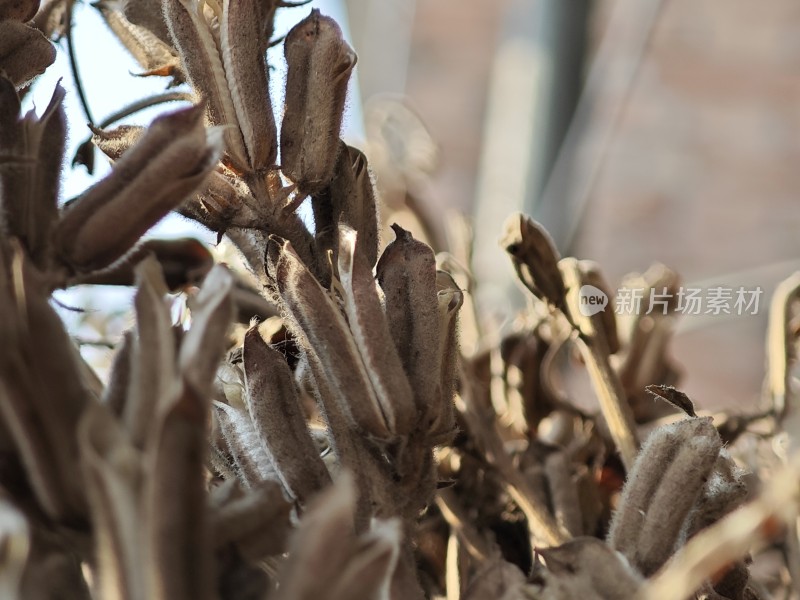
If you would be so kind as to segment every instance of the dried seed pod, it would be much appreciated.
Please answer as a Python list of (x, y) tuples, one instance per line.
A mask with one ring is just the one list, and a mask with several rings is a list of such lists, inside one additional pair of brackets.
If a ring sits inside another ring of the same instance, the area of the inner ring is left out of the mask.
[(177, 385), (176, 393), (169, 403), (161, 406), (150, 435), (144, 457), (145, 470), (149, 475), (144, 482), (142, 504), (144, 512), (147, 567), (151, 576), (147, 580), (145, 597), (181, 600), (204, 600), (213, 597), (213, 575), (204, 467), (206, 450), (206, 425), (209, 407), (207, 399), (196, 393), (186, 379)]
[(266, 56), (262, 43), (261, 22), (253, 16), (265, 9), (259, 0), (224, 0), (220, 35), (222, 58), (236, 116), (248, 155), (250, 168), (254, 171), (262, 171), (274, 165), (277, 155), (277, 132), (269, 92)]
[[(327, 261), (328, 250), (338, 253), (340, 226), (346, 225), (358, 232), (359, 242), (357, 250), (365, 256), (371, 268), (377, 260), (379, 241), (376, 199), (366, 155), (340, 141), (340, 147), (333, 179), (328, 187), (322, 192), (312, 197), (315, 223), (317, 256), (322, 261)], [(327, 263), (320, 267), (328, 270)]]
[(170, 292), (176, 292), (190, 285), (198, 285), (214, 265), (213, 257), (205, 245), (192, 238), (170, 240), (150, 239), (139, 245), (130, 253), (107, 269), (90, 273), (85, 276), (80, 276), (75, 280), (82, 284), (131, 286), (135, 283), (135, 266), (152, 254), (161, 267), (166, 285)]
[(240, 555), (250, 561), (257, 561), (269, 556), (283, 552), (291, 529), (290, 514), (293, 505), (284, 499), (280, 485), (273, 482), (265, 482), (248, 491), (243, 491), (236, 482), (232, 482), (233, 494), (211, 511), (210, 520), (211, 538), (215, 547), (231, 544), (235, 545)]
[(18, 89), (25, 87), (31, 80), (42, 73), (55, 61), (56, 52), (52, 43), (39, 31), (15, 20), (0, 20), (0, 69), (4, 74), (14, 85)]
[(186, 73), (193, 88), (202, 98), (205, 104), (206, 116), (208, 124), (226, 126), (224, 132), (225, 150), (231, 162), (238, 170), (246, 172), (249, 168), (247, 154), (238, 121), (236, 112), (215, 37), (202, 9), (204, 3), (198, 3), (191, 0), (163, 0), (163, 13), (175, 46), (181, 56)]
[(298, 185), (302, 193), (311, 194), (324, 188), (332, 179), (339, 149), (339, 137), (349, 78), (356, 61), (356, 55), (343, 39), (341, 30), (334, 20), (320, 14), (319, 10), (313, 9), (308, 17), (296, 25), (286, 36), (284, 51), (287, 63), (286, 104), (281, 130), (281, 160), (283, 172)]
[(171, 46), (160, 39), (148, 29), (132, 23), (127, 19), (115, 0), (101, 0), (92, 5), (98, 10), (111, 30), (145, 71), (142, 75), (172, 75), (179, 69), (180, 61)]
[(136, 328), (137, 334), (132, 351), (131, 376), (129, 380), (128, 397), (124, 403), (123, 420), (134, 444), (138, 447), (143, 447), (158, 405), (170, 397), (177, 372), (176, 343), (171, 324), (169, 308), (165, 300), (167, 289), (160, 269), (154, 258), (149, 257), (136, 266), (137, 290), (134, 302), (137, 317)]
[(20, 239), (35, 264), (40, 267), (48, 266), (52, 239), (51, 234), (58, 216), (57, 204), (59, 188), (59, 177), (63, 159), (66, 130), (66, 120), (62, 104), (66, 91), (57, 83), (50, 103), (39, 119), (31, 113), (19, 119), (20, 105), (19, 99), (10, 81), (0, 75), (0, 155), (4, 155), (4, 159), (0, 159), (0, 229)]
[(317, 280), (305, 266), (287, 241), (271, 235), (267, 250), (268, 271), (271, 278), (275, 281), (285, 309), (290, 317), (289, 328), (312, 360), (318, 363), (321, 368), (318, 372), (326, 378), (341, 411), (348, 415), (353, 425), (374, 439), (385, 442), (394, 441), (395, 435), (392, 430), (394, 423), (391, 415), (384, 414), (382, 407), (376, 397), (351, 333), (341, 314)]
[(290, 370), (281, 353), (267, 346), (255, 325), (245, 335), (243, 355), (247, 408), (261, 441), (272, 460), (285, 489), (295, 498), (304, 503), (313, 495), (330, 483), (330, 476), (311, 437)]
[(354, 229), (342, 225), (339, 235), (338, 271), (344, 294), (344, 302), (349, 325), (358, 350), (390, 430), (397, 435), (406, 436), (413, 430), (417, 417), (413, 393), (396, 348), (393, 344), (388, 324), (382, 308), (378, 290), (365, 254), (359, 251), (361, 239)]
[[(75, 433), (79, 421), (91, 398), (80, 369), (80, 359), (59, 317), (48, 302), (48, 294), (38, 272), (29, 264), (18, 244), (0, 243), (0, 339), (4, 340), (0, 347), (0, 418), (25, 467), (27, 480), (43, 512), (55, 522), (67, 521), (80, 522), (86, 515), (85, 491), (81, 483), (77, 441)], [(5, 251), (9, 245), (13, 254), (7, 258)]]
[(619, 554), (598, 539), (589, 537), (579, 537), (558, 547), (539, 550), (539, 554), (544, 558), (547, 568), (545, 576), (545, 589), (554, 588), (560, 591), (564, 595), (552, 594), (556, 598), (581, 598), (603, 600), (628, 600), (635, 597), (642, 583), (642, 579)]
[(162, 9), (162, 4), (161, 0), (120, 0), (121, 9), (125, 17), (129, 22), (142, 27), (150, 31), (160, 40), (166, 44), (171, 46), (173, 43), (169, 33)]
[(552, 240), (543, 227), (529, 217), (521, 214), (514, 214), (506, 221), (504, 234), (500, 242), (511, 257), (520, 280), (535, 296), (548, 302), (557, 308), (565, 309), (566, 305), (565, 300), (566, 290), (558, 267), (559, 255)]
[(109, 379), (102, 396), (102, 402), (117, 418), (121, 418), (128, 398), (127, 393), (130, 386), (131, 370), (131, 365), (133, 358), (133, 349), (135, 344), (133, 332), (129, 330), (124, 335), (119, 344), (110, 369)]
[(114, 161), (119, 160), (123, 154), (138, 143), (147, 131), (147, 127), (130, 125), (122, 125), (112, 129), (101, 129), (96, 127), (90, 126), (93, 135), (91, 139), (92, 143), (102, 151), (107, 156)]
[(13, 20), (25, 23), (31, 20), (38, 10), (40, 4), (40, 0), (0, 0), (0, 21), (9, 20)]
[(343, 473), (334, 485), (317, 497), (309, 506), (290, 542), (289, 558), (280, 577), (282, 597), (294, 600), (308, 600), (325, 597), (335, 585), (339, 575), (346, 567), (347, 561), (352, 555), (356, 542), (354, 531), (353, 515), (356, 504), (357, 491), (352, 475)]
[(183, 374), (192, 384), (197, 393), (205, 395), (210, 388), (219, 363), (227, 345), (226, 334), (233, 318), (233, 304), (231, 296), (233, 277), (224, 265), (216, 265), (207, 276), (197, 295), (191, 299), (190, 304), (192, 315), (192, 326), (183, 338), (178, 357), (178, 363)]
[(377, 265), (377, 278), (385, 296), (385, 310), (390, 332), (414, 391), (423, 431), (428, 431), (439, 413), (442, 381), (440, 346), (440, 332), (439, 305), (437, 293), (435, 257), (431, 248), (425, 244), (414, 239), (410, 233), (395, 224), (393, 228), (397, 237), (384, 251)]
[(459, 352), (457, 331), (458, 313), (463, 303), (464, 294), (450, 274), (439, 269), (436, 274), (439, 326), (439, 353), (441, 368), (441, 380), (440, 384), (441, 396), (438, 406), (431, 410), (431, 429), (429, 433), (432, 443), (436, 445), (449, 441), (456, 432), (455, 411), (453, 400), (456, 384)]
[(140, 142), (116, 163), (110, 175), (93, 186), (67, 208), (56, 230), (56, 239), (65, 263), (79, 272), (91, 271), (107, 266), (125, 254), (147, 230), (200, 186), (217, 161), (220, 148), (220, 141), (215, 131), (207, 132), (202, 123), (202, 108), (195, 106), (156, 119)]
[(616, 354), (620, 349), (620, 345), (614, 308), (614, 296), (600, 269), (599, 265), (593, 261), (581, 260), (579, 266), (582, 276), (582, 284), (599, 289), (608, 299), (607, 305), (598, 313), (591, 317), (596, 323), (596, 331), (602, 334), (608, 349), (609, 354)]
[(644, 575), (650, 575), (663, 564), (672, 553), (688, 514), (702, 490), (708, 475), (715, 465), (721, 446), (721, 440), (709, 418), (691, 418), (655, 430), (646, 441), (628, 477), (619, 506), (612, 522), (608, 538), (610, 545), (624, 554)]
[(577, 485), (573, 477), (572, 469), (564, 452), (556, 451), (548, 454), (544, 462), (544, 466), (549, 494), (555, 518), (560, 527), (567, 531), (573, 536), (578, 536), (582, 534), (582, 516), (580, 506), (580, 502)]
[(131, 443), (124, 430), (106, 407), (93, 404), (82, 418), (78, 433), (83, 471), (94, 531), (97, 578), (97, 590), (105, 597), (123, 596), (129, 598), (144, 597), (145, 572), (140, 553), (142, 541), (142, 516), (140, 492), (143, 478), (141, 454)]
[(248, 488), (255, 487), (264, 481), (280, 481), (271, 460), (264, 447), (249, 415), (245, 409), (214, 401), (213, 408), (214, 420), (212, 442), (219, 454), (227, 459), (236, 477)]

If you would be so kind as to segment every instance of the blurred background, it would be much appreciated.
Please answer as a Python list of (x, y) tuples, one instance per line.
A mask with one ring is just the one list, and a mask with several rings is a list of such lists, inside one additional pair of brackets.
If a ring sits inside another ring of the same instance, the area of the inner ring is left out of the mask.
[[(671, 353), (684, 368), (683, 388), (703, 408), (755, 406), (761, 393), (768, 301), (776, 283), (800, 267), (800, 31), (800, 4), (793, 0), (342, 0), (328, 0), (281, 12), (276, 34), (284, 33), (314, 6), (338, 19), (359, 58), (349, 97), (345, 136), (354, 146), (367, 146), (371, 128), (399, 105), (427, 128), (433, 149), (421, 144), (431, 161), (414, 183), (414, 198), (439, 238), (444, 240), (455, 213), (465, 213), (474, 224), (474, 270), (481, 286), (476, 295), (481, 307), (501, 320), (523, 304), (511, 264), (498, 245), (504, 219), (513, 211), (525, 211), (547, 226), (562, 254), (597, 260), (614, 290), (624, 274), (661, 262), (680, 273), (685, 287), (763, 288), (757, 315), (683, 316)], [(76, 10), (76, 47), (87, 92), (98, 120), (136, 98), (163, 91), (164, 81), (132, 77), (137, 68), (122, 48), (107, 50), (114, 42), (94, 8), (80, 4)], [(78, 289), (58, 299), (88, 312), (66, 314), (87, 343), (100, 331), (91, 316), (116, 305), (119, 319), (101, 334), (115, 336), (127, 325), (130, 292), (118, 290), (100, 294)], [(40, 82), (28, 102), (44, 107), (58, 76), (72, 90), (72, 76), (64, 55)], [(71, 153), (87, 137), (86, 118), (70, 93)], [(152, 235), (213, 237), (178, 218), (169, 218)], [(67, 199), (93, 181), (80, 166), (64, 181)], [(279, 99), (282, 86), (282, 47), (270, 57), (272, 93)], [(146, 123), (165, 108), (161, 107), (126, 121)], [(89, 342), (84, 350), (101, 358), (110, 350)], [(99, 158), (96, 175), (108, 169)], [(400, 134), (409, 132), (400, 118)]]

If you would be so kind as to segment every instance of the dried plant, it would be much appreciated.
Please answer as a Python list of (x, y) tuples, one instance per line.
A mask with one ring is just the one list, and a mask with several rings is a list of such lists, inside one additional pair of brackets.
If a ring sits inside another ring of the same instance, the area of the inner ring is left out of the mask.
[[(148, 75), (192, 88), (134, 103), (92, 130), (91, 143), (113, 160), (112, 172), (67, 204), (58, 204), (66, 126), (60, 85), (41, 115), (19, 113), (25, 86), (55, 59), (50, 39), (70, 34), (72, 1), (0, 0), (0, 539), (0, 592), (4, 598), (249, 599), (570, 599), (763, 598), (800, 593), (798, 414), (791, 371), (796, 355), (797, 273), (777, 290), (770, 315), (765, 410), (747, 415), (698, 415), (690, 398), (672, 386), (680, 375), (667, 351), (675, 315), (640, 315), (618, 323), (611, 309), (588, 317), (577, 309), (579, 289), (586, 284), (611, 293), (598, 264), (558, 255), (547, 233), (529, 217), (512, 215), (501, 242), (529, 295), (529, 305), (505, 334), (482, 331), (471, 298), (468, 228), (453, 228), (452, 254), (440, 253), (395, 223), (392, 241), (381, 250), (382, 224), (419, 207), (413, 182), (423, 176), (432, 146), (412, 113), (396, 106), (402, 157), (377, 136), (370, 140), (389, 200), (379, 221), (378, 198), (366, 155), (339, 139), (346, 94), (356, 57), (334, 21), (313, 9), (283, 40), (288, 70), (280, 138), (269, 96), (267, 55), (276, 11), (289, 4), (275, 0), (104, 0), (94, 6)], [(136, 325), (119, 342), (108, 380), (102, 383), (71, 340), (49, 298), (58, 288), (97, 283), (135, 286)], [(147, 230), (172, 210), (229, 239), (243, 255), (248, 273), (215, 264), (212, 253), (196, 240), (141, 240)], [(158, 117), (148, 128), (111, 124), (144, 106), (184, 98), (193, 105)], [(624, 284), (645, 291), (677, 287), (677, 275), (658, 265)], [(598, 403), (576, 402), (562, 381), (580, 368), (572, 354), (581, 358)], [(175, 293), (187, 296), (191, 323), (174, 323), (170, 306)], [(314, 227), (305, 226), (296, 209), (310, 197)], [(93, 147), (84, 143), (78, 159), (90, 167)], [(760, 579), (750, 575), (750, 564), (763, 558)], [(413, 215), (431, 240), (423, 212)]]

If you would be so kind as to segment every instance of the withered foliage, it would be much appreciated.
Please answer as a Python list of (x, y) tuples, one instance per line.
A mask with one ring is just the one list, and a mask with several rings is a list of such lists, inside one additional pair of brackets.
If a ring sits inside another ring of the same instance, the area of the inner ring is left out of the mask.
[[(51, 39), (63, 34), (71, 1), (0, 0), (0, 594), (3, 598), (248, 599), (301, 600), (418, 599), (754, 599), (800, 592), (800, 545), (797, 530), (800, 456), (790, 436), (799, 431), (791, 370), (797, 356), (798, 275), (787, 280), (776, 292), (770, 316), (765, 406), (759, 413), (710, 417), (674, 386), (681, 375), (668, 353), (676, 309), (617, 319), (612, 309), (588, 316), (579, 309), (579, 289), (587, 284), (612, 295), (597, 264), (558, 255), (547, 233), (529, 217), (512, 215), (501, 242), (529, 295), (529, 305), (503, 334), (483, 329), (471, 298), (468, 231), (454, 227), (450, 253), (440, 253), (397, 223), (381, 251), (383, 223), (411, 215), (427, 239), (438, 243), (416, 197), (433, 152), (417, 118), (403, 107), (381, 107), (371, 143), (388, 201), (379, 221), (378, 195), (365, 154), (339, 139), (347, 87), (357, 58), (334, 21), (314, 10), (283, 39), (288, 71), (280, 137), (270, 100), (266, 49), (273, 41), (273, 16), (288, 3), (270, 0), (103, 0), (94, 5), (148, 75), (191, 84), (193, 105), (158, 117), (149, 127), (93, 128), (92, 143), (114, 161), (111, 173), (65, 205), (59, 198), (66, 130), (61, 86), (41, 113), (21, 114), (19, 93), (55, 59)], [(135, 326), (121, 338), (107, 382), (97, 379), (51, 305), (51, 293), (76, 284), (135, 285)], [(141, 240), (147, 230), (172, 210), (195, 220), (238, 247), (251, 273), (235, 274), (195, 240)], [(645, 295), (679, 285), (675, 273), (658, 265), (624, 283)], [(187, 295), (191, 325), (174, 323), (170, 306), (175, 293)], [(312, 233), (296, 212), (309, 196), (315, 220)], [(569, 384), (585, 369), (597, 400)]]

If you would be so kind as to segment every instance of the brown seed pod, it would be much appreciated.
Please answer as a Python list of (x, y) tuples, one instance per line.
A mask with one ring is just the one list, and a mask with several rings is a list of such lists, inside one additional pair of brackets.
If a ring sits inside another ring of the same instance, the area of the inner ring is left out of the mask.
[(510, 254), (520, 280), (533, 294), (558, 308), (564, 309), (566, 291), (558, 265), (559, 255), (552, 240), (543, 227), (529, 217), (521, 214), (514, 214), (506, 221), (504, 234), (500, 242), (503, 248)]
[(250, 167), (255, 171), (261, 171), (272, 166), (277, 158), (277, 131), (268, 88), (268, 69), (261, 39), (263, 33), (259, 19), (253, 17), (263, 10), (260, 0), (225, 0), (223, 4), (223, 16), (221, 26), (221, 36), (222, 58), (233, 104), (248, 156)]
[(422, 429), (427, 432), (438, 417), (441, 394), (440, 322), (435, 259), (432, 249), (426, 244), (414, 239), (411, 233), (394, 224), (396, 239), (388, 245), (377, 264), (377, 278), (385, 296), (385, 309), (390, 331), (415, 394), (417, 408), (423, 420)]
[(332, 179), (337, 158), (340, 131), (349, 78), (356, 61), (356, 55), (343, 39), (341, 30), (334, 20), (324, 16), (315, 8), (308, 17), (296, 25), (287, 35), (284, 45), (284, 50), (288, 68), (286, 86), (286, 103), (281, 132), (281, 160), (283, 172), (306, 194), (314, 193), (324, 188)]
[(221, 141), (213, 130), (209, 133), (202, 124), (202, 107), (194, 106), (156, 119), (138, 144), (126, 153), (115, 165), (110, 175), (93, 186), (67, 208), (56, 230), (56, 241), (65, 263), (78, 272), (86, 272), (107, 266), (125, 254), (147, 230), (201, 185), (218, 159)]
[(289, 366), (281, 353), (267, 345), (256, 327), (252, 327), (245, 336), (243, 356), (246, 389), (245, 400), (255, 428), (277, 471), (283, 485), (294, 497), (303, 502), (330, 483), (330, 477), (309, 431)]
[(379, 243), (377, 211), (375, 193), (366, 156), (360, 151), (339, 141), (339, 151), (334, 176), (329, 186), (319, 194), (312, 196), (312, 205), (314, 212), (317, 253), (319, 260), (326, 263), (319, 267), (327, 271), (327, 251), (332, 250), (335, 256), (338, 252), (338, 237), (341, 223), (358, 232), (358, 252), (365, 255), (371, 268), (377, 260)]

